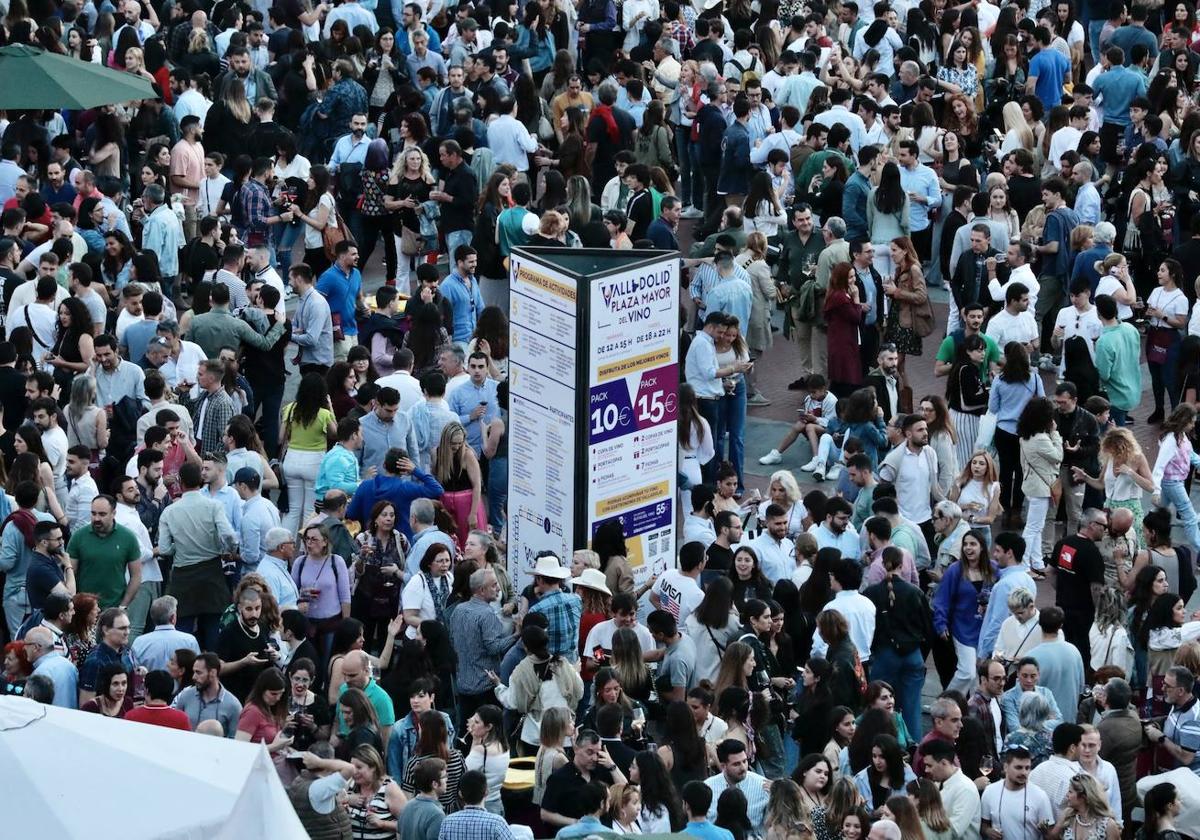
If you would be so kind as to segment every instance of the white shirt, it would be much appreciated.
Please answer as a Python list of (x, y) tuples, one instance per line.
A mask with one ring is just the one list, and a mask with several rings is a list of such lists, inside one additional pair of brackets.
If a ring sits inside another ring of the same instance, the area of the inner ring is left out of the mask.
[(698, 728), (698, 733), (705, 739), (707, 743), (715, 746), (723, 740), (728, 730), (728, 725), (714, 714), (710, 713), (704, 724), (701, 724)]
[[(1176, 289), (1169, 291), (1157, 286), (1150, 294), (1147, 300), (1148, 307), (1162, 310), (1165, 316), (1170, 317), (1187, 316), (1188, 306), (1186, 297), (1182, 290)], [(1151, 317), (1149, 321), (1151, 326), (1167, 326), (1165, 318)]]
[[(1074, 336), (1081, 336), (1086, 339), (1089, 354), (1094, 360), (1095, 352), (1095, 343), (1101, 333), (1103, 326), (1100, 321), (1095, 307), (1090, 305), (1087, 311), (1081, 312), (1072, 305), (1060, 310), (1056, 317), (1055, 328), (1063, 327), (1063, 343)], [(1060, 361), (1059, 370), (1060, 376), (1065, 370), (1065, 361)]]
[(941, 795), (943, 806), (951, 825), (951, 835), (954, 840), (980, 840), (980, 826), (981, 804), (980, 796), (973, 782), (966, 777), (961, 770), (956, 769), (953, 775), (942, 784)]
[(448, 380), (446, 384), (444, 399), (448, 402), (453, 393), (457, 388), (470, 381), (470, 375), (464, 371)]
[(1026, 264), (1012, 269), (1008, 280), (1003, 283), (994, 278), (988, 282), (988, 290), (993, 300), (1003, 306), (1005, 302), (1005, 296), (1009, 287), (1014, 283), (1020, 283), (1025, 286), (1029, 294), (1029, 300), (1028, 311), (1036, 311), (1036, 307), (1039, 285), (1030, 266)]
[(278, 272), (272, 267), (269, 266), (264, 269), (255, 273), (254, 278), (261, 281), (266, 285), (273, 287), (279, 292), (280, 297), (274, 309), (274, 313), (277, 319), (281, 320), (286, 318), (286, 310), (285, 306), (286, 294), (284, 283)]
[(42, 361), (43, 357), (49, 354), (54, 344), (57, 319), (54, 310), (46, 305), (37, 302), (24, 305), (10, 311), (6, 324), (10, 333), (15, 329), (23, 327), (30, 327), (33, 333), (32, 348), (34, 358), (42, 369), (50, 369)]
[(761, 571), (773, 585), (780, 580), (789, 578), (795, 568), (795, 546), (794, 541), (787, 539), (776, 541), (769, 533), (765, 532), (746, 544), (753, 549), (758, 557)]
[(209, 215), (214, 215), (224, 189), (224, 187), (231, 181), (219, 172), (216, 178), (205, 178), (201, 180), (196, 207), (197, 217), (202, 218)]
[[(876, 607), (872, 601), (858, 592), (842, 590), (836, 593), (825, 609), (839, 612), (848, 622), (850, 639), (858, 650), (860, 658), (864, 663), (869, 661), (876, 623)], [(824, 657), (829, 645), (823, 640), (819, 629), (814, 632), (812, 655)]]
[(90, 505), (99, 492), (96, 483), (87, 471), (80, 478), (70, 479), (70, 484), (65, 503), (65, 513), (68, 519), (68, 524), (72, 530), (77, 530), (90, 524)]
[(379, 388), (390, 387), (396, 389), (400, 396), (399, 411), (407, 412), (424, 399), (419, 382), (412, 374), (406, 371), (400, 371), (377, 379), (376, 384)]
[(659, 599), (662, 608), (674, 616), (681, 631), (691, 613), (703, 599), (704, 594), (696, 580), (677, 569), (669, 569), (660, 575), (651, 590)]
[[(1095, 296), (1104, 295), (1113, 296), (1114, 292), (1125, 289), (1123, 285), (1116, 277), (1109, 275), (1102, 275), (1096, 289)], [(1133, 311), (1131, 307), (1124, 303), (1117, 301), (1118, 315), (1118, 320), (1125, 321), (1133, 317)]]
[(804, 585), (811, 576), (813, 572), (812, 566), (806, 562), (797, 566), (796, 570), (792, 573), (791, 578), (792, 582), (798, 589)]
[(991, 827), (1001, 832), (1006, 840), (1041, 840), (1042, 834), (1039, 827), (1043, 822), (1056, 822), (1056, 813), (1046, 793), (1035, 785), (1027, 784), (1019, 790), (1007, 789), (1005, 780), (987, 785), (981, 797), (981, 819), (989, 822)]
[(1082, 131), (1071, 126), (1067, 125), (1057, 131), (1052, 135), (1049, 150), (1048, 161), (1052, 163), (1053, 169), (1058, 170), (1061, 166), (1061, 158), (1064, 152), (1076, 150), (1082, 135)]
[(1122, 812), (1122, 800), (1119, 781), (1113, 764), (1097, 756), (1097, 766), (1094, 771), (1087, 770), (1080, 764), (1080, 770), (1090, 775), (1100, 783), (1101, 789), (1107, 791), (1107, 798), (1116, 820), (1120, 823), (1120, 816)]
[(937, 479), (937, 452), (927, 445), (914, 453), (909, 446), (904, 445), (898, 471), (893, 480), (896, 487), (900, 515), (916, 524), (932, 520), (932, 511), (930, 503), (931, 493)]
[(1032, 341), (1039, 336), (1039, 331), (1033, 314), (1027, 310), (1014, 315), (1003, 309), (991, 318), (985, 333), (990, 337), (1002, 348), (1009, 342), (1016, 341), (1024, 344)]
[(168, 356), (167, 360), (159, 370), (172, 388), (176, 387), (180, 382), (186, 381), (194, 384), (198, 382), (198, 367), (201, 362), (206, 360), (206, 355), (198, 345), (182, 339), (178, 359)]
[[(436, 619), (436, 608), (432, 594), (424, 574), (415, 574), (405, 586), (402, 592), (401, 605), (401, 610), (419, 610), (419, 616), (422, 621)], [(417, 629), (410, 625), (406, 629), (406, 635), (410, 638), (416, 638)]]
[[(838, 123), (844, 124), (850, 131), (850, 144), (852, 151), (855, 156), (863, 145), (866, 131), (862, 118), (850, 111), (843, 105), (836, 105), (816, 115), (812, 120), (829, 128)], [(879, 72), (884, 72), (881, 60)]]
[(1071, 777), (1079, 773), (1081, 769), (1077, 762), (1070, 761), (1059, 755), (1054, 754), (1031, 771), (1029, 778), (1030, 785), (1035, 785), (1041, 788), (1048, 796), (1053, 807), (1059, 808), (1064, 801)]
[(682, 544), (695, 541), (703, 544), (706, 550), (717, 538), (712, 520), (698, 516), (690, 512), (684, 519)]
[[(608, 619), (597, 624), (589, 632), (583, 647), (583, 655), (602, 663), (611, 656), (612, 644), (613, 637), (618, 629), (614, 619)], [(657, 647), (653, 637), (645, 626), (636, 622), (631, 628), (636, 634), (644, 652), (653, 650)], [(595, 655), (598, 650), (604, 652), (599, 656)]]
[(135, 507), (122, 503), (118, 503), (115, 510), (115, 522), (127, 528), (135, 534), (141, 552), (142, 576), (143, 583), (150, 582), (162, 582), (163, 578), (158, 562), (153, 553), (153, 545), (148, 531), (142, 522)]
[(173, 108), (176, 119), (180, 121), (187, 116), (197, 116), (203, 125), (209, 109), (211, 108), (212, 102), (208, 100), (197, 89), (189, 89), (177, 96)]

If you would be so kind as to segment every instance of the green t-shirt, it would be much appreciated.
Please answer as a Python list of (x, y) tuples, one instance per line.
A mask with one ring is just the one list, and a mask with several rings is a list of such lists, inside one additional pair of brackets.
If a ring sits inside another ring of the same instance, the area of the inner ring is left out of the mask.
[(121, 525), (114, 525), (113, 531), (104, 537), (97, 536), (92, 525), (73, 532), (66, 551), (77, 564), (77, 587), (79, 592), (88, 592), (97, 595), (100, 607), (105, 609), (119, 605), (126, 590), (125, 570), (128, 564), (140, 562), (141, 552), (135, 533)]
[[(994, 339), (983, 333), (979, 333), (985, 343), (985, 355), (979, 369), (984, 382), (988, 382), (990, 365), (1000, 363), (1002, 358), (1001, 350)], [(959, 330), (944, 338), (937, 351), (936, 360), (945, 363), (952, 363), (956, 360), (957, 344), (963, 340), (963, 332)]]
[(333, 413), (327, 408), (318, 409), (316, 420), (308, 426), (303, 426), (299, 421), (291, 422), (290, 418), (295, 409), (294, 402), (284, 409), (283, 416), (286, 429), (290, 421), (290, 433), (288, 437), (288, 445), (290, 449), (312, 452), (325, 452), (327, 448), (326, 430), (330, 424), (336, 422)]

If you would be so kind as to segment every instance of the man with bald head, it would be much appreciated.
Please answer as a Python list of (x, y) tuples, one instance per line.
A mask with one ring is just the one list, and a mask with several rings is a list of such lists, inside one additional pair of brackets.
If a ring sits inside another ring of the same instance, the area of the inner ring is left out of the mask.
[(27, 659), (33, 664), (33, 674), (42, 675), (50, 679), (54, 686), (54, 696), (52, 704), (63, 708), (76, 709), (78, 696), (78, 672), (75, 666), (59, 652), (55, 648), (53, 635), (47, 627), (37, 626), (28, 631), (23, 642)]
[[(342, 661), (342, 676), (344, 681), (338, 692), (339, 698), (349, 688), (357, 688), (363, 691), (374, 708), (378, 719), (381, 739), (386, 746), (395, 720), (394, 708), (390, 697), (371, 676), (370, 656), (363, 650), (352, 650), (346, 654)], [(349, 728), (344, 719), (339, 701), (337, 709), (337, 728), (339, 736), (346, 737), (349, 733)]]
[(1110, 511), (1108, 526), (1098, 545), (1104, 564), (1104, 581), (1106, 586), (1120, 585), (1127, 590), (1132, 588), (1133, 576), (1128, 572), (1139, 548), (1133, 512), (1126, 508), (1115, 507)]

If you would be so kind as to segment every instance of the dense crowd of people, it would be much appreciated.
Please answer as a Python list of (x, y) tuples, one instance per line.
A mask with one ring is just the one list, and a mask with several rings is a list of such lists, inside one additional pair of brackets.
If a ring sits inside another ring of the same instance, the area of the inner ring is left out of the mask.
[[(6, 0), (0, 42), (28, 44), (144, 78), (152, 98), (79, 111), (10, 111), (0, 119), (0, 406), (3, 693), (91, 713), (265, 745), (311, 837), (440, 840), (684, 831), (704, 840), (1118, 840), (1174, 840), (1184, 799), (1168, 782), (1137, 794), (1136, 778), (1177, 766), (1200, 772), (1200, 613), (1189, 615), (1200, 529), (1190, 494), (1200, 369), (1196, 260), (1200, 253), (1200, 28), (1193, 3), (1047, 0), (875, 3), (780, 0), (603, 0), (457, 3)], [(678, 550), (676, 567), (645, 575), (617, 518), (600, 524), (586, 549), (512, 568), (507, 557), (509, 255), (521, 246), (681, 251)], [(754, 365), (793, 341), (796, 421), (759, 464), (776, 467), (764, 496), (745, 477), (746, 410), (792, 396), (766, 393)], [(1158, 450), (1145, 453), (1130, 429), (1143, 397), (1145, 356)], [(910, 379), (928, 350), (945, 392), (914, 398)], [(533, 785), (509, 779), (519, 757), (531, 759)], [(930, 295), (949, 291), (944, 325)], [(928, 679), (943, 691), (924, 707)], [(364, 289), (369, 264), (383, 284)]]

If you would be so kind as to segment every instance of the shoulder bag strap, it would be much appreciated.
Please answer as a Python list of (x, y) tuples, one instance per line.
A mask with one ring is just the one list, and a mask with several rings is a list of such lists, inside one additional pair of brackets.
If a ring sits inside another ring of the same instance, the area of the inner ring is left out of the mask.
[(723, 657), (726, 648), (720, 644), (717, 640), (710, 625), (705, 624), (705, 627), (711, 639), (719, 654)]

